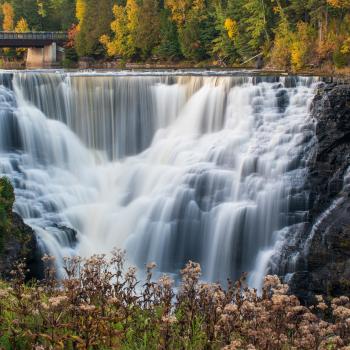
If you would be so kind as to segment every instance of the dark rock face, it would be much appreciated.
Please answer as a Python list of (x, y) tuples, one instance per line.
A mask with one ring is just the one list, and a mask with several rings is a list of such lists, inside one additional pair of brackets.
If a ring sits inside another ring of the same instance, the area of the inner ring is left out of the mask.
[(316, 130), (316, 134), (318, 141), (317, 152), (315, 158), (310, 166), (310, 175), (312, 206), (311, 214), (317, 215), (327, 208), (332, 200), (342, 190), (345, 172), (350, 164), (350, 85), (329, 85), (319, 91), (314, 100), (313, 105), (313, 115), (317, 123)]
[(319, 89), (314, 99), (312, 107), (312, 114), (315, 120), (317, 141), (315, 153), (312, 155), (309, 166), (310, 172), (306, 191), (310, 194), (309, 206), (310, 210), (308, 219), (306, 223), (295, 228), (285, 240), (289, 242), (283, 249), (278, 273), (287, 277), (292, 291), (307, 303), (312, 301), (314, 294), (326, 294), (333, 296), (350, 294), (350, 184), (350, 176), (346, 175), (350, 164), (350, 85), (338, 84), (329, 84)]
[(0, 278), (8, 279), (12, 277), (10, 273), (15, 263), (25, 258), (28, 270), (27, 277), (28, 280), (35, 278), (39, 279), (43, 278), (43, 267), (41, 259), (41, 255), (35, 233), (32, 228), (25, 224), (20, 216), (13, 212), (14, 195), (12, 186), (7, 179), (2, 178), (0, 181)]
[[(38, 242), (35, 233), (32, 228), (25, 224), (22, 218), (16, 213), (12, 213), (12, 220), (15, 232), (20, 234), (9, 235), (5, 244), (5, 248), (2, 255), (0, 257), (0, 275), (2, 274), (6, 278), (10, 278), (9, 273), (13, 265), (21, 259), (25, 259), (28, 271), (26, 276), (27, 280), (36, 279), (44, 279), (44, 268), (42, 260), (41, 261), (43, 255), (38, 245)], [(5, 264), (1, 264), (2, 260), (5, 260)]]

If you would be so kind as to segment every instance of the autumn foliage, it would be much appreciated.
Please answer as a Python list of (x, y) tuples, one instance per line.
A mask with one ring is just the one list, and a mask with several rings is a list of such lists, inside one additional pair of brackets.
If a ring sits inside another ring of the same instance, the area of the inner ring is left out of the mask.
[(4, 31), (13, 31), (14, 27), (14, 12), (13, 8), (10, 3), (5, 2), (2, 6), (3, 18), (3, 24), (2, 26)]
[(350, 0), (233, 0), (117, 0), (0, 0), (2, 25), (4, 31), (23, 30), (24, 20), (29, 31), (52, 31), (61, 30), (73, 33), (74, 27), (74, 41), (71, 35), (68, 44), (70, 57), (79, 58), (90, 57), (103, 61), (140, 62), (185, 61), (186, 65), (209, 66), (248, 67), (253, 66), (258, 56), (267, 68), (297, 71), (305, 71), (316, 68), (329, 71), (345, 68), (350, 65)]

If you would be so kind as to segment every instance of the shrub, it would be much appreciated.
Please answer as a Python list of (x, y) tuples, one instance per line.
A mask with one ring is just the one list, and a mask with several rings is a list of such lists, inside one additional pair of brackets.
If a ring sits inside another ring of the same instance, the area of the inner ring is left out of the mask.
[[(181, 272), (182, 278), (175, 295), (174, 282), (169, 276), (163, 276), (156, 282), (151, 278), (156, 264), (147, 264), (145, 280), (143, 284), (136, 278), (136, 268), (125, 268), (125, 253), (116, 249), (108, 260), (104, 255), (97, 255), (85, 260), (78, 257), (66, 260), (65, 266), (66, 278), (60, 282), (55, 279), (54, 262), (52, 258), (44, 257), (47, 268), (44, 281), (24, 285), (25, 265), (20, 262), (12, 273), (13, 279), (9, 285), (0, 282), (0, 348), (5, 349), (171, 349), (294, 349), (345, 349), (350, 343), (350, 302), (348, 297), (340, 297), (327, 304), (321, 296), (317, 296), (315, 307), (303, 307), (295, 296), (288, 294), (288, 286), (282, 284), (277, 276), (266, 276), (261, 295), (246, 286), (245, 277), (235, 283), (229, 281), (226, 289), (219, 285), (200, 282), (201, 268), (197, 263), (189, 262)], [(326, 315), (333, 316), (326, 321)]]
[(333, 62), (337, 69), (338, 68), (342, 68), (346, 66), (350, 63), (350, 56), (348, 53), (344, 53), (340, 50), (338, 48), (333, 54)]

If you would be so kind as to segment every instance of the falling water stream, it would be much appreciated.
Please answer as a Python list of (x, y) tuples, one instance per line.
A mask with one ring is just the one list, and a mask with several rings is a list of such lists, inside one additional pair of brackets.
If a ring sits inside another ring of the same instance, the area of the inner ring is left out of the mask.
[[(309, 108), (318, 79), (302, 77), (258, 77), (225, 73), (212, 74), (158, 72), (152, 73), (73, 73), (43, 72), (1, 72), (0, 80), (0, 174), (8, 176), (15, 186), (16, 198), (15, 209), (36, 232), (42, 250), (57, 257), (58, 265), (64, 256), (76, 254), (86, 255), (109, 252), (114, 247), (126, 248), (130, 262), (141, 267), (147, 262), (155, 261), (162, 272), (177, 273), (189, 259), (201, 263), (205, 279), (219, 281), (237, 277), (243, 272), (250, 272), (250, 282), (254, 287), (260, 284), (269, 262), (286, 230), (305, 219), (308, 207), (308, 196), (304, 186), (307, 170), (306, 163), (314, 144), (314, 125), (309, 114)], [(71, 228), (78, 233), (74, 238)]]

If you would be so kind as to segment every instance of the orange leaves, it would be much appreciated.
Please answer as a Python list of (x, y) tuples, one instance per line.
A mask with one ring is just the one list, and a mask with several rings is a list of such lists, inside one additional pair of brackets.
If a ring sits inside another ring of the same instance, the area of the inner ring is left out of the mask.
[(14, 29), (14, 11), (12, 5), (6, 2), (2, 5), (3, 17), (4, 15), (3, 24), (3, 30), (6, 31), (13, 31)]

